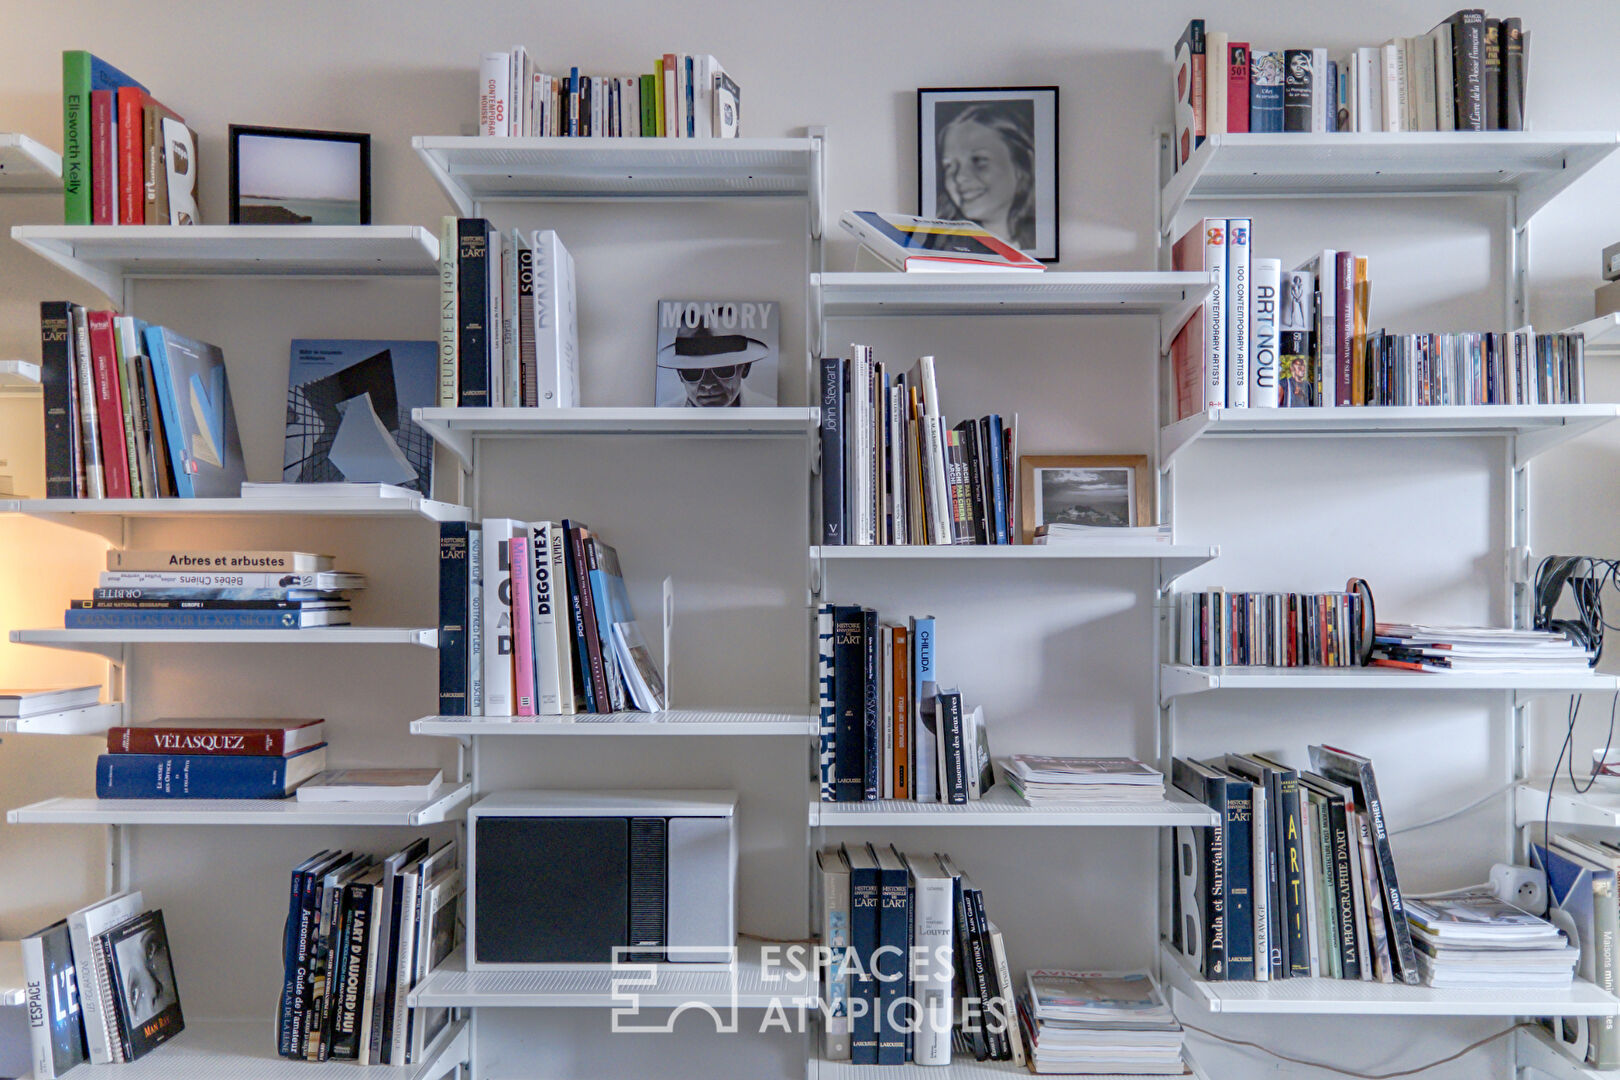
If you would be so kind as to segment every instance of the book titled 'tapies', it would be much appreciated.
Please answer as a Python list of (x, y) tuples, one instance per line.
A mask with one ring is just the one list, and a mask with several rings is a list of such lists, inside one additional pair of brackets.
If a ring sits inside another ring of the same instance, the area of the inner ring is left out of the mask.
[(113, 754), (174, 754), (228, 756), (291, 756), (324, 742), (324, 721), (319, 719), (159, 719), (147, 723), (109, 728), (107, 734), (107, 752)]
[(162, 912), (152, 909), (106, 932), (105, 939), (113, 979), (119, 1031), (127, 1061), (134, 1061), (171, 1039), (185, 1029)]
[(169, 754), (102, 754), (97, 761), (97, 798), (142, 799), (275, 799), (289, 797), (299, 785), (325, 769), (325, 743), (290, 756), (228, 756)]

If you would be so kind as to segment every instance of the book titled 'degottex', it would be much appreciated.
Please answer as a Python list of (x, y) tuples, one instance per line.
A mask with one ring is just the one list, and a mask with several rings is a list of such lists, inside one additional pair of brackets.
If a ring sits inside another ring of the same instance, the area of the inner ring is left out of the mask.
[(287, 757), (324, 742), (324, 720), (318, 719), (160, 719), (138, 725), (108, 728), (107, 739), (108, 754), (171, 754)]
[(315, 573), (333, 570), (333, 556), (291, 551), (262, 551), (238, 550), (192, 551), (148, 549), (113, 549), (107, 553), (107, 570), (113, 571), (161, 572), (166, 571), (238, 571), (300, 573)]

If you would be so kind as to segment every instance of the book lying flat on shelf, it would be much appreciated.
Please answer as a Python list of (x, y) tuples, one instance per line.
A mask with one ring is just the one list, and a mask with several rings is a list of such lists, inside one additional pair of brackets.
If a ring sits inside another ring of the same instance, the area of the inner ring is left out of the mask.
[(280, 799), (291, 795), (297, 787), (323, 770), (326, 763), (325, 743), (287, 756), (244, 756), (204, 754), (102, 754), (97, 760), (96, 781), (97, 797), (103, 799)]
[(299, 802), (339, 802), (422, 801), (432, 796), (442, 786), (443, 774), (439, 769), (339, 769), (323, 771), (298, 787), (296, 797)]
[(1034, 543), (1055, 546), (1081, 546), (1091, 543), (1102, 543), (1133, 540), (1167, 544), (1171, 542), (1171, 528), (1169, 524), (1149, 526), (1095, 526), (1065, 523), (1049, 523), (1037, 527), (1034, 532)]
[(840, 217), (840, 225), (860, 242), (862, 250), (888, 269), (911, 272), (1045, 271), (1044, 265), (1018, 250), (1008, 242), (970, 221), (953, 221), (870, 211), (847, 211)]
[(1003, 762), (1003, 773), (1010, 787), (1029, 804), (1095, 801), (1157, 801), (1164, 797), (1164, 776), (1136, 759), (1117, 757), (1092, 758), (1015, 755)]
[(27, 718), (54, 712), (85, 708), (96, 705), (99, 701), (102, 689), (98, 684), (74, 687), (41, 689), (22, 689), (0, 688), (0, 718)]
[(107, 552), (107, 570), (112, 571), (166, 572), (248, 572), (313, 573), (333, 570), (334, 556), (292, 551), (225, 550), (193, 551), (170, 549), (112, 549)]
[(1503, 901), (1490, 886), (1476, 886), (1451, 892), (1407, 898), (1407, 913), (1424, 981), (1437, 988), (1482, 989), (1566, 989), (1572, 984), (1582, 953), (1555, 925)]
[(1088, 972), (1065, 970), (1033, 970), (1027, 973), (1027, 989), (1020, 999), (1020, 1019), (1031, 1047), (1032, 1071), (1038, 1074), (1188, 1075), (1190, 1071), (1182, 1056), (1184, 1032), (1148, 972)]
[(124, 754), (198, 754), (240, 756), (290, 756), (324, 743), (324, 720), (318, 719), (159, 719), (138, 724), (108, 728), (107, 753)]
[(1595, 653), (1561, 631), (1478, 627), (1442, 627), (1392, 623), (1377, 623), (1371, 664), (1430, 672), (1457, 672), (1526, 674), (1587, 674), (1596, 660)]
[(363, 482), (248, 482), (241, 485), (241, 498), (246, 499), (338, 499), (361, 498), (388, 499), (410, 499), (419, 493), (394, 484)]

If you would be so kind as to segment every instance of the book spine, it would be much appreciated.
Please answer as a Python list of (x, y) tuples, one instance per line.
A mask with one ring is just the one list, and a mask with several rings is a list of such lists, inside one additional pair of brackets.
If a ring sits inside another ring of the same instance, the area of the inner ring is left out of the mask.
[(144, 93), (138, 87), (119, 87), (115, 94), (119, 190), (116, 223), (127, 225), (144, 224), (143, 141), (143, 113)]
[(529, 537), (516, 535), (509, 543), (511, 608), (513, 625), (514, 715), (530, 717), (537, 715), (537, 698), (535, 673), (534, 596), (532, 580), (533, 559)]
[(194, 755), (273, 757), (285, 756), (287, 731), (250, 728), (224, 728), (150, 727), (145, 725), (136, 727), (121, 726), (109, 728), (106, 735), (107, 752), (111, 754), (161, 754), (178, 752), (174, 743), (186, 744), (183, 752)]
[(1251, 349), (1250, 355), (1249, 406), (1259, 408), (1274, 408), (1279, 406), (1279, 308), (1281, 273), (1280, 259), (1260, 258), (1252, 260), (1250, 319)]
[(1287, 952), (1290, 976), (1307, 978), (1310, 974), (1309, 960), (1310, 952), (1307, 940), (1303, 838), (1303, 820), (1297, 772), (1287, 771), (1278, 776), (1278, 789), (1280, 796), (1279, 821), (1283, 827), (1281, 856), (1285, 885), (1284, 901), (1287, 920)]
[[(555, 608), (558, 580), (553, 573), (553, 522), (540, 522), (531, 527), (531, 571), (533, 579), (533, 644), (536, 666), (536, 710), (539, 715), (561, 715), (563, 711), (563, 679), (569, 677), (563, 655), (559, 649), (559, 623)], [(572, 705), (571, 686), (567, 701)]]
[(959, 939), (964, 988), (973, 1008), (965, 1011), (964, 1026), (967, 1030), (968, 1042), (977, 1061), (987, 1060), (994, 1056), (983, 1008), (992, 995), (988, 979), (989, 961), (985, 951), (985, 942), (975, 897), (976, 890), (962, 881), (958, 915), (964, 931)]
[(91, 56), (87, 51), (73, 50), (62, 52), (62, 92), (63, 108), (62, 171), (64, 190), (64, 225), (92, 225), (90, 128)]
[(109, 1033), (117, 1063), (129, 1063), (135, 1058), (123, 994), (120, 992), (121, 980), (118, 970), (117, 958), (113, 951), (109, 933), (100, 934), (93, 943), (98, 949), (97, 957), (99, 969), (102, 973), (103, 1015), (115, 1019)]
[(459, 235), (457, 218), (446, 214), (442, 219), (440, 232), (439, 279), (440, 325), (438, 343), (438, 389), (437, 404), (441, 407), (455, 407), (459, 404), (458, 385), (458, 347), (459, 325), (458, 302)]
[(941, 763), (939, 776), (941, 783), (941, 801), (956, 805), (963, 805), (968, 801), (967, 764), (965, 749), (964, 717), (959, 692), (943, 692), (938, 694), (939, 751)]
[(318, 880), (312, 869), (299, 873), (298, 925), (293, 959), (294, 967), (291, 998), (288, 1008), (291, 1024), (289, 1057), (300, 1059), (305, 1057), (309, 1032), (306, 1006), (310, 981), (310, 969)]
[(97, 225), (112, 225), (117, 223), (117, 193), (115, 180), (116, 140), (115, 91), (108, 89), (93, 89), (90, 94), (90, 143), (92, 219), (90, 223)]
[(951, 1041), (953, 949), (953, 902), (951, 878), (932, 876), (917, 879), (913, 899), (915, 915), (914, 945), (924, 951), (912, 983), (919, 1023), (913, 1042), (913, 1062), (921, 1066), (950, 1065)]
[(1270, 824), (1275, 814), (1266, 784), (1262, 782), (1250, 785), (1253, 808), (1251, 820), (1251, 876), (1250, 880), (1255, 977), (1256, 981), (1270, 981), (1273, 977), (1274, 942), (1270, 927), (1275, 913), (1276, 900), (1272, 870), (1272, 842)]
[(538, 375), (537, 330), (533, 314), (535, 307), (534, 253), (532, 247), (514, 233), (513, 241), (516, 270), (516, 306), (510, 320), (515, 330), (517, 365), (517, 392), (508, 404), (532, 407), (538, 406)]
[(1229, 80), (1227, 68), (1229, 53), (1229, 37), (1225, 32), (1209, 31), (1205, 36), (1207, 54), (1204, 72), (1205, 94), (1205, 107), (1204, 130), (1206, 135), (1221, 135), (1227, 133), (1227, 101)]
[(492, 348), (496, 328), (491, 326), (489, 295), (491, 279), (491, 230), (485, 218), (459, 219), (457, 249), (458, 315), (458, 405), (462, 407), (489, 406), (493, 359)]
[(97, 797), (102, 799), (177, 798), (212, 798), (225, 799), (282, 798), (286, 796), (287, 759), (276, 757), (219, 757), (200, 755), (126, 754), (103, 754), (98, 758), (96, 780)]
[(1250, 54), (1249, 131), (1259, 133), (1280, 133), (1283, 129), (1284, 117), (1283, 52), (1274, 50), (1252, 50)]
[(1485, 130), (1497, 130), (1501, 129), (1502, 54), (1501, 49), (1501, 21), (1495, 18), (1488, 18), (1484, 21), (1482, 35), (1482, 77)]
[(1284, 53), (1283, 110), (1283, 130), (1287, 132), (1308, 132), (1312, 130), (1313, 69), (1310, 49), (1286, 49)]
[(468, 685), (468, 586), (469, 528), (466, 522), (443, 522), (440, 527), (439, 554), (439, 589), (438, 650), (439, 672), (438, 710), (442, 716), (464, 716), (469, 714)]
[(935, 669), (935, 621), (931, 616), (910, 620), (909, 637), (911, 650), (912, 676), (910, 686), (912, 698), (912, 737), (915, 765), (913, 776), (915, 800), (927, 802), (939, 801), (941, 796), (937, 752), (938, 737), (937, 720), (937, 677)]
[(28, 1023), (33, 1077), (37, 1080), (53, 1080), (59, 1075), (56, 1069), (46, 990), (48, 975), (45, 968), (43, 941), (38, 935), (23, 939), (19, 944), (24, 978), (26, 1016)]
[(1008, 494), (1005, 480), (1007, 463), (1003, 445), (1001, 416), (993, 414), (983, 420), (984, 445), (988, 450), (989, 482), (994, 543), (1005, 546), (1013, 542), (1008, 530)]
[(1484, 131), (1486, 122), (1484, 76), (1484, 13), (1478, 9), (1465, 9), (1452, 16), (1453, 58), (1456, 131)]
[(600, 641), (597, 635), (597, 617), (591, 590), (582, 529), (564, 522), (569, 544), (570, 581), (574, 610), (576, 645), (580, 656), (589, 712), (606, 713), (611, 711), (606, 672)]
[(983, 890), (976, 887), (967, 891), (972, 910), (976, 951), (975, 956), (976, 974), (980, 988), (980, 1021), (983, 1026), (988, 1059), (1000, 1061), (1011, 1060), (1011, 1051), (1005, 1028), (996, 1021), (995, 1014), (999, 992), (992, 940), (992, 930), (985, 906)]
[(381, 1032), (379, 1041), (380, 1059), (383, 1064), (403, 1065), (407, 1036), (405, 1019), (406, 1001), (410, 988), (407, 974), (414, 941), (418, 874), (414, 871), (401, 873), (395, 877), (392, 910), (392, 925), (394, 929), (386, 962)]
[(863, 631), (862, 645), (863, 689), (863, 794), (866, 801), (882, 798), (881, 762), (882, 756), (881, 708), (879, 674), (879, 640), (876, 610), (862, 609)]
[(891, 708), (895, 769), (893, 798), (909, 800), (913, 797), (913, 781), (912, 760), (914, 753), (911, 736), (909, 630), (905, 625), (897, 625), (892, 630), (892, 662), (890, 673)]
[(905, 1064), (905, 1018), (901, 1016), (903, 1003), (910, 999), (908, 972), (910, 958), (911, 926), (909, 875), (903, 867), (890, 866), (879, 869), (878, 949), (873, 956), (873, 975), (878, 980), (877, 1065), (896, 1066)]
[(822, 357), (820, 361), (821, 389), (821, 437), (822, 529), (823, 543), (831, 547), (847, 543), (845, 524), (843, 387), (845, 380), (845, 360), (840, 357)]
[(510, 86), (510, 55), (503, 52), (492, 52), (481, 55), (479, 91), (479, 135), (484, 136), (506, 136), (508, 132), (507, 108)]
[(878, 1061), (878, 1041), (877, 1012), (880, 994), (872, 966), (879, 943), (881, 882), (879, 869), (872, 867), (852, 867), (850, 874), (850, 938), (856, 967), (851, 974), (851, 1064), (856, 1065), (876, 1065)]
[(339, 1060), (355, 1060), (358, 1056), (358, 1028), (363, 986), (367, 977), (366, 966), (367, 944), (370, 933), (370, 915), (372, 890), (369, 884), (352, 883), (345, 888), (343, 920), (340, 927), (339, 947), (343, 950), (339, 963), (331, 1043), (330, 1057)]
[(578, 676), (578, 665), (572, 630), (571, 581), (568, 569), (568, 544), (566, 532), (559, 522), (546, 522), (550, 551), (550, 570), (549, 581), (552, 599), (552, 635), (556, 652), (558, 707), (560, 715), (573, 715), (580, 711), (582, 702)]
[(1228, 779), (1223, 781), (1225, 788), (1224, 864), (1226, 869), (1227, 935), (1227, 978), (1232, 981), (1254, 981), (1257, 961), (1254, 948), (1253, 918), (1254, 906), (1252, 871), (1254, 832), (1252, 785), (1247, 781)]
[(87, 313), (87, 318), (93, 370), (98, 431), (106, 485), (106, 496), (110, 498), (131, 498), (129, 466), (123, 419), (123, 408), (117, 370), (116, 345), (114, 341), (111, 312), (93, 311)]
[(44, 450), (47, 498), (72, 498), (76, 493), (75, 445), (77, 436), (73, 426), (73, 380), (69, 303), (59, 301), (41, 302), (41, 382), (44, 417)]
[(1334, 384), (1335, 404), (1339, 406), (1354, 405), (1355, 367), (1352, 344), (1355, 315), (1354, 293), (1355, 273), (1355, 257), (1351, 252), (1340, 251), (1335, 253), (1332, 266), (1324, 264), (1323, 274), (1333, 274), (1336, 317), (1334, 321), (1335, 346)]
[(1501, 129), (1518, 131), (1524, 129), (1524, 112), (1526, 67), (1522, 20), (1514, 17), (1501, 20), (1501, 46), (1503, 65), (1501, 88)]
[(1372, 766), (1369, 762), (1360, 768), (1360, 782), (1366, 801), (1383, 902), (1389, 916), (1391, 948), (1397, 969), (1394, 973), (1401, 981), (1411, 985), (1419, 984), (1421, 980), (1396, 872), (1392, 848)]
[(595, 538), (588, 537), (585, 541), (585, 552), (588, 584), (591, 590), (591, 606), (594, 612), (597, 638), (601, 645), (603, 668), (611, 711), (619, 711), (631, 707), (627, 703), (623, 676), (614, 647), (613, 623), (615, 619), (615, 607), (609, 575), (601, 564), (600, 545)]
[(1250, 321), (1252, 298), (1250, 237), (1252, 221), (1248, 218), (1232, 218), (1227, 220), (1227, 264), (1226, 321), (1228, 329), (1227, 348), (1226, 403), (1229, 407), (1244, 408), (1249, 406), (1251, 343)]
[(837, 703), (835, 698), (834, 609), (832, 604), (823, 604), (818, 608), (817, 621), (818, 665), (818, 768), (821, 802), (835, 802), (836, 768)]
[(286, 610), (118, 610), (71, 608), (65, 612), (64, 624), (67, 629), (157, 629), (288, 630), (311, 626), (347, 625), (346, 612), (340, 614), (342, 621), (322, 618), (323, 612), (308, 613)]
[(1213, 287), (1204, 305), (1206, 316), (1205, 402), (1208, 409), (1227, 406), (1227, 378), (1230, 304), (1228, 298), (1228, 232), (1226, 219), (1206, 218), (1204, 222), (1203, 241), (1205, 246), (1204, 267), (1211, 272)]
[(833, 614), (833, 665), (832, 688), (835, 712), (833, 802), (859, 802), (865, 798), (865, 618), (859, 607), (837, 607)]
[(511, 574), (511, 544), (516, 523), (510, 519), (490, 518), (483, 522), (483, 557), (482, 578), (484, 626), (483, 643), (484, 716), (513, 716), (513, 600)]
[(1251, 130), (1250, 103), (1250, 51), (1248, 42), (1227, 42), (1226, 70), (1228, 82), (1226, 94), (1226, 130), (1231, 133), (1247, 133)]

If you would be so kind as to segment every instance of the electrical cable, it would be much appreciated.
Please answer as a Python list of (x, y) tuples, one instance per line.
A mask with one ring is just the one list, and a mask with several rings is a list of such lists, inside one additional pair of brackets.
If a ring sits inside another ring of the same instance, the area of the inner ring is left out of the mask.
[(1389, 830), (1392, 836), (1423, 829), (1455, 819), (1477, 808), (1483, 804), (1506, 793), (1515, 787), (1518, 782), (1514, 781), (1499, 786), (1466, 804), (1436, 817)]
[(1536, 1026), (1530, 1022), (1519, 1022), (1503, 1030), (1480, 1039), (1447, 1056), (1419, 1066), (1385, 1073), (1369, 1073), (1350, 1070), (1320, 1062), (1286, 1055), (1255, 1042), (1229, 1037), (1183, 1022), (1183, 1027), (1224, 1043), (1254, 1049), (1279, 1060), (1322, 1070), (1359, 1080), (1393, 1080), (1414, 1075), (1454, 1061), (1474, 1051), (1511, 1034), (1516, 1030)]

